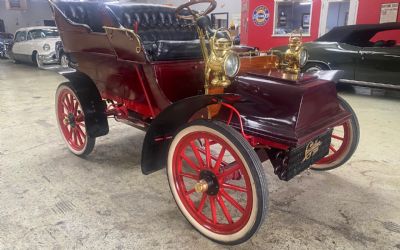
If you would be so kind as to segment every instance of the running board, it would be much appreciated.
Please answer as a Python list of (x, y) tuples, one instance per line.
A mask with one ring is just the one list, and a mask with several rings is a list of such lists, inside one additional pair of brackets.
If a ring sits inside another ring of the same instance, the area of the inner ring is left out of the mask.
[(387, 84), (370, 82), (360, 81), (350, 80), (344, 79), (342, 79), (338, 82), (351, 84), (353, 85), (365, 87), (378, 88), (392, 90), (400, 90), (400, 85)]

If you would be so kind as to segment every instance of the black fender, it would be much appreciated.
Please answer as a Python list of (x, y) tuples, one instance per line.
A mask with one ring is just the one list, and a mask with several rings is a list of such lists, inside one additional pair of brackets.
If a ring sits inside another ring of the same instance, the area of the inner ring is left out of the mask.
[(174, 103), (162, 111), (151, 124), (147, 132), (144, 140), (142, 152), (141, 167), (143, 174), (147, 175), (162, 169), (165, 166), (168, 149), (174, 134), (181, 126), (188, 122), (191, 117), (198, 111), (210, 105), (222, 102), (232, 102), (241, 98), (235, 94), (221, 94), (219, 95), (200, 95), (187, 98)]
[(106, 112), (107, 105), (105, 101), (103, 101), (99, 92), (95, 84), (88, 76), (81, 72), (77, 71), (70, 71), (66, 72), (61, 72), (60, 74), (67, 78), (71, 84), (78, 98), (81, 103), (83, 111), (85, 114), (85, 122), (87, 131), (89, 136), (93, 138), (102, 136), (107, 135), (109, 131), (108, 118)]

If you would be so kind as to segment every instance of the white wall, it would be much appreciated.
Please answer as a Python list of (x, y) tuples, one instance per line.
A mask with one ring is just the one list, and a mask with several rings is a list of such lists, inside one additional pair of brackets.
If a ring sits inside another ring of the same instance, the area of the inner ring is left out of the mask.
[(4, 19), (5, 28), (6, 32), (13, 33), (18, 29), (24, 27), (43, 25), (43, 20), (51, 20), (53, 19), (51, 10), (49, 4), (46, 0), (32, 0), (28, 1), (28, 10), (24, 11), (10, 10), (6, 10), (5, 4), (5, 0), (0, 0), (0, 19)]

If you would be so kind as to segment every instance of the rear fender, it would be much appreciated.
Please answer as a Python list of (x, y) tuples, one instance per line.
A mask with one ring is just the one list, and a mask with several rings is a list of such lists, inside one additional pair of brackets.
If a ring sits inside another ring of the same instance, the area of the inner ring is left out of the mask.
[(143, 174), (147, 175), (162, 169), (165, 166), (168, 149), (174, 134), (181, 126), (188, 122), (191, 117), (198, 111), (210, 105), (218, 103), (223, 101), (228, 102), (234, 99), (239, 99), (238, 95), (230, 94), (223, 94), (221, 95), (203, 95), (191, 97), (181, 100), (169, 106), (160, 113), (152, 123), (146, 134), (143, 145), (142, 154), (141, 166)]
[(89, 136), (94, 138), (106, 135), (109, 131), (108, 121), (106, 111), (107, 106), (106, 102), (102, 100), (101, 96), (96, 86), (92, 80), (88, 76), (83, 73), (78, 71), (70, 72), (60, 73), (71, 82), (82, 106), (83, 111), (85, 114), (85, 118), (86, 128)]

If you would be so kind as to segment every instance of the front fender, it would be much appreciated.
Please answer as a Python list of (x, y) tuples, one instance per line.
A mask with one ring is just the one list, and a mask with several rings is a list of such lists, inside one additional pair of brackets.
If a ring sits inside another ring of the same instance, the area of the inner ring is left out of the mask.
[[(222, 94), (220, 95), (203, 95), (191, 97), (181, 100), (169, 106), (160, 113), (152, 123), (146, 134), (143, 145), (142, 154), (141, 167), (143, 174), (147, 175), (162, 169), (165, 165), (167, 154), (169, 144), (175, 132), (193, 116), (199, 110), (213, 104), (216, 104), (223, 101), (228, 103), (234, 99), (239, 99), (237, 95), (231, 94)], [(236, 97), (234, 98), (228, 98), (230, 97)]]

